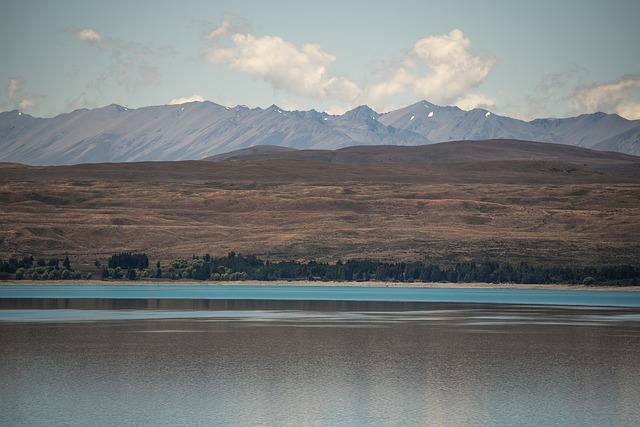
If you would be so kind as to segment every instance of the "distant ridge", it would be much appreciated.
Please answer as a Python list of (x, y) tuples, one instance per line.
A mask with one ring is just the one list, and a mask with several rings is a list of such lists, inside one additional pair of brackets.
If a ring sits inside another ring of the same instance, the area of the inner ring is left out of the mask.
[(90, 110), (83, 109), (51, 118), (38, 118), (16, 111), (0, 112), (0, 162), (13, 162), (31, 165), (58, 165), (107, 162), (196, 160), (255, 146), (267, 145), (300, 149), (330, 150), (363, 145), (419, 146), (446, 141), (510, 139), (546, 142), (640, 155), (640, 120), (631, 121), (614, 114), (595, 113), (564, 119), (538, 119), (528, 122), (501, 116), (482, 109), (466, 111), (450, 106), (440, 106), (424, 101), (381, 115), (367, 106), (360, 106), (341, 115), (332, 115), (315, 111), (286, 111), (275, 105), (266, 109), (241, 106), (230, 108), (210, 102), (197, 102), (179, 105), (154, 106), (131, 109), (115, 105)]
[(251, 147), (220, 154), (204, 159), (208, 161), (219, 161), (240, 159), (245, 158), (245, 159), (252, 158), (262, 158), (289, 157), (287, 154), (299, 152), (299, 150), (287, 147), (268, 145), (259, 145)]
[(599, 151), (578, 147), (557, 144), (528, 141), (495, 139), (476, 141), (455, 141), (419, 146), (356, 146), (333, 150), (297, 150), (274, 146), (258, 146), (214, 156), (204, 159), (211, 162), (269, 159), (291, 159), (342, 164), (391, 163), (443, 163), (477, 161), (546, 161), (570, 163), (621, 176), (640, 176), (640, 157), (620, 153)]

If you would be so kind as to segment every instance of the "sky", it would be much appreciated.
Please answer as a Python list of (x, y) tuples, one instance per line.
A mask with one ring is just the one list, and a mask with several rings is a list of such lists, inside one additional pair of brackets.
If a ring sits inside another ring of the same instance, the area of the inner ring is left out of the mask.
[(1, 0), (0, 13), (0, 111), (18, 110), (35, 116), (50, 117), (78, 109), (117, 104), (130, 108), (205, 100), (231, 107), (238, 105), (266, 108), (275, 104), (287, 110), (319, 110), (338, 115), (363, 103), (382, 113), (425, 100), (438, 105), (456, 105), (465, 110), (482, 107), (497, 114), (528, 120), (544, 117), (564, 117), (596, 112), (616, 113), (628, 119), (640, 119), (640, 1), (632, 0), (445, 1), (407, 0), (402, 2), (376, 1), (187, 1)]

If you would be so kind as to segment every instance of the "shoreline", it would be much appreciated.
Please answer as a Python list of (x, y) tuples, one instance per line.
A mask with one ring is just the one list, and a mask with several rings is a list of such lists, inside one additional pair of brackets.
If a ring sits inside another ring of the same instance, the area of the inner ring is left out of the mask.
[(276, 286), (306, 287), (310, 286), (359, 287), (419, 288), (462, 289), (498, 289), (545, 290), (579, 290), (602, 291), (627, 291), (636, 292), (640, 291), (640, 286), (616, 286), (569, 284), (520, 284), (471, 282), (467, 283), (435, 282), (345, 282), (299, 281), (239, 281), (235, 282), (189, 281), (160, 281), (146, 280), (128, 281), (116, 280), (112, 281), (94, 280), (68, 280), (46, 281), (10, 280), (0, 282), (0, 286), (35, 286), (39, 285), (50, 286), (137, 286), (141, 287), (150, 286)]

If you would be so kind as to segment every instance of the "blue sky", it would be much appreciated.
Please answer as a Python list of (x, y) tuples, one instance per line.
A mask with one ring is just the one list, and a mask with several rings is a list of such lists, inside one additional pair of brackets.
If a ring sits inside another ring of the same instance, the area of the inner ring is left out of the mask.
[(286, 109), (313, 109), (338, 113), (365, 103), (381, 113), (425, 99), (440, 105), (457, 105), (464, 109), (485, 108), (496, 113), (529, 120), (538, 117), (561, 117), (598, 111), (617, 113), (629, 119), (640, 119), (640, 4), (637, 0), (587, 1), (427, 1), (382, 2), (340, 1), (305, 2), (299, 1), (68, 1), (4, 0), (0, 6), (0, 111), (19, 109), (32, 115), (49, 117), (79, 108), (93, 108), (115, 103), (132, 108), (205, 99), (227, 106), (267, 107), (274, 103)]

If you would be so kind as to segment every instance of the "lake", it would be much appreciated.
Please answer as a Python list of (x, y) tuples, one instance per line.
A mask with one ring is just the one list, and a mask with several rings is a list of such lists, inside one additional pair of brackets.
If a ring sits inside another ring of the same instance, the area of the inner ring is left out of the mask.
[(3, 426), (221, 425), (230, 426), (444, 425), (449, 426), (637, 426), (640, 418), (640, 292), (554, 290), (259, 286), (22, 286), (0, 286), (0, 410)]

